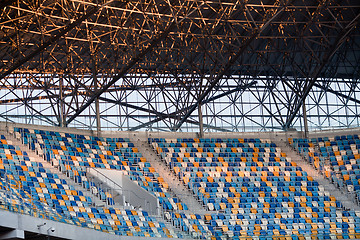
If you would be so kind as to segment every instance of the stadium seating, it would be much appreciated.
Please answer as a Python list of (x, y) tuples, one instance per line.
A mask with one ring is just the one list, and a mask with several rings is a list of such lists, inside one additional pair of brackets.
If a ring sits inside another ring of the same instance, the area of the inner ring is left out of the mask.
[(302, 154), (307, 161), (315, 166), (321, 173), (332, 181), (337, 187), (346, 189), (351, 194), (359, 200), (360, 189), (360, 185), (359, 181), (360, 177), (360, 157), (359, 153), (360, 145), (360, 140), (358, 135), (347, 135), (345, 136), (323, 137), (309, 139), (289, 139), (289, 143), (301, 154)]
[[(207, 214), (198, 214), (187, 211), (187, 206), (172, 194), (167, 184), (129, 139), (119, 138), (103, 138), (91, 136), (21, 128), (15, 128), (15, 136), (63, 172), (104, 201), (106, 207), (93, 207), (91, 199), (86, 198), (83, 193), (76, 191), (66, 181), (30, 159), (24, 161), (28, 169), (21, 169), (21, 162), (10, 162), (6, 154), (11, 155), (14, 161), (16, 149), (8, 149), (6, 145), (0, 147), (1, 166), (16, 172), (11, 174), (13, 179), (5, 174), (1, 176), (4, 188), (13, 191), (18, 203), (12, 206), (22, 206), (21, 202), (32, 200), (41, 206), (32, 206), (31, 209), (43, 209), (52, 218), (78, 225), (121, 235), (167, 237), (185, 237), (180, 233), (168, 227), (158, 219), (140, 210), (117, 208), (109, 192), (86, 177), (86, 168), (118, 169), (127, 173), (130, 179), (157, 197), (162, 205), (164, 218), (182, 231), (191, 233), (194, 238), (209, 239), (297, 239), (310, 238), (315, 239), (360, 238), (360, 212), (343, 209), (342, 204), (285, 155), (277, 145), (266, 139), (228, 139), (216, 138), (212, 139), (180, 138), (176, 139), (152, 138), (147, 140), (162, 159), (207, 210)], [(322, 155), (316, 153), (317, 142), (313, 140), (304, 140), (295, 146), (302, 154), (313, 157), (310, 161), (320, 169), (327, 169), (326, 161), (321, 160)], [(32, 177), (34, 172), (37, 183), (29, 186), (19, 183), (23, 175)], [(50, 179), (54, 180), (60, 193), (50, 193), (55, 187)], [(330, 166), (330, 176), (334, 175), (334, 166), (343, 166), (338, 163)], [(301, 140), (288, 139), (293, 145)], [(354, 147), (350, 144), (355, 159)], [(44, 192), (43, 182), (48, 190)], [(28, 194), (20, 195), (21, 190)], [(17, 156), (27, 154), (18, 152)], [(347, 159), (342, 159), (345, 166)], [(1, 155), (3, 147), (5, 156)]]
[[(138, 151), (128, 139), (118, 138), (103, 138), (72, 134), (34, 130), (35, 131), (22, 134), (25, 144), (30, 144), (31, 149), (36, 150), (44, 154), (47, 160), (55, 159), (62, 170), (69, 170), (68, 175), (75, 178), (76, 182), (81, 183), (88, 188), (93, 184), (87, 180), (85, 176), (86, 168), (89, 167), (109, 169), (116, 169), (126, 171), (129, 175), (130, 179), (137, 182), (141, 186), (152, 193), (159, 198), (164, 210), (181, 209), (187, 210), (187, 206), (176, 199), (173, 201), (167, 201), (171, 196), (168, 192), (168, 184), (162, 179), (151, 165)], [(103, 197), (106, 202), (112, 202), (111, 196), (107, 193), (103, 193)], [(101, 193), (104, 190), (98, 189), (97, 192)], [(20, 132), (17, 128), (15, 132)], [(109, 200), (106, 196), (110, 196)]]
[[(85, 197), (81, 191), (76, 191), (73, 186), (67, 184), (66, 180), (62, 179), (47, 168), (44, 168), (41, 163), (31, 161), (28, 157), (21, 162), (16, 160), (20, 158), (11, 151), (12, 155), (6, 155), (6, 161), (1, 154), (1, 148), (14, 148), (11, 146), (4, 145), (0, 147), (0, 155), (5, 171), (5, 176), (9, 178), (12, 184), (17, 184), (27, 197), (36, 203), (42, 208), (50, 208), (54, 210), (57, 215), (64, 216), (72, 223), (85, 227), (93, 228), (101, 231), (113, 233), (119, 235), (158, 237), (175, 237), (179, 235), (172, 230), (165, 227), (165, 224), (154, 217), (149, 215), (146, 211), (122, 209), (110, 206), (115, 204), (111, 201), (112, 197), (101, 189), (97, 189), (100, 199), (104, 199), (108, 206), (101, 208), (93, 206), (91, 197)], [(80, 165), (75, 165), (76, 160), (71, 158), (74, 155), (57, 154), (53, 154), (59, 157), (59, 167), (63, 167), (69, 175), (73, 174), (74, 179), (85, 186), (92, 186), (91, 181), (88, 181), (81, 170)], [(50, 143), (51, 148), (42, 148), (45, 157), (48, 158), (54, 150), (63, 151), (68, 151), (56, 149), (59, 142), (54, 141)], [(97, 154), (102, 154), (106, 152), (108, 156), (114, 156), (109, 152), (99, 150)], [(106, 158), (99, 157), (104, 162), (98, 163), (100, 167), (105, 165)], [(118, 164), (115, 166), (126, 166), (130, 168), (128, 161), (123, 164)], [(16, 132), (26, 132), (26, 129), (15, 129)], [(35, 142), (25, 136), (24, 141)], [(86, 148), (78, 149), (77, 153), (83, 152)], [(43, 145), (39, 135), (36, 139)], [(62, 156), (71, 157), (65, 159), (61, 159)], [(103, 146), (98, 141), (97, 146)], [(74, 150), (71, 146), (67, 146), (69, 149)], [(27, 154), (18, 152), (17, 155)], [(48, 141), (44, 141), (44, 146), (48, 143)]]
[[(265, 139), (174, 139), (152, 138), (148, 141), (171, 169), (207, 208), (209, 213), (202, 218), (209, 231), (216, 237), (226, 236), (230, 238), (247, 236), (272, 237), (286, 236), (295, 238), (307, 236), (315, 236), (322, 239), (339, 236), (349, 237), (349, 234), (359, 233), (359, 213), (352, 211), (344, 211), (340, 202), (328, 193), (314, 180), (287, 158), (285, 153), (273, 143)], [(183, 215), (177, 218), (189, 219)]]

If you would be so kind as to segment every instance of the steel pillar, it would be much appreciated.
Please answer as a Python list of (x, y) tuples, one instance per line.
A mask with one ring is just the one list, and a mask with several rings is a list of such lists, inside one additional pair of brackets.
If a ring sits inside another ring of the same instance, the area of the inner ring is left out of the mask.
[[(96, 97), (95, 101), (95, 105), (96, 123), (97, 135), (99, 136), (101, 132), (101, 127), (100, 110), (99, 101), (99, 97)], [(96, 62), (96, 58), (93, 54), (92, 57), (92, 61), (93, 67), (92, 65), (93, 75), (94, 92), (97, 92), (98, 88), (97, 68)]]
[(303, 113), (304, 129), (304, 138), (308, 138), (308, 124), (306, 110), (306, 106), (305, 101), (304, 99), (302, 106)]
[(66, 127), (65, 123), (64, 112), (64, 107), (63, 90), (63, 76), (62, 74), (59, 78), (59, 108), (60, 122), (60, 127)]
[(199, 103), (198, 108), (199, 125), (199, 138), (204, 138), (203, 120), (201, 105), (201, 103)]

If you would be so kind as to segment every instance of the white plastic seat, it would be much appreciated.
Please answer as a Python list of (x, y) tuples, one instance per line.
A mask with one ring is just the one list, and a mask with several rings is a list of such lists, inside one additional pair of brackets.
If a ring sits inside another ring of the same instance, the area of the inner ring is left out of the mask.
[(213, 211), (214, 210), (214, 206), (213, 203), (207, 203), (207, 206), (210, 211)]

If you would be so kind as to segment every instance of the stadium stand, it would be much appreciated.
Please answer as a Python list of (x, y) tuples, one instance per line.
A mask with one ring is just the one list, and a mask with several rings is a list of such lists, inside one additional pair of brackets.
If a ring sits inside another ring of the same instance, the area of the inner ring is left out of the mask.
[[(67, 175), (75, 178), (76, 182), (81, 183), (88, 189), (92, 184), (86, 177), (86, 167), (113, 169), (126, 171), (129, 175), (131, 180), (136, 181), (139, 185), (153, 193), (160, 199), (164, 209), (182, 209), (186, 210), (187, 207), (178, 200), (167, 193), (168, 184), (163, 180), (155, 170), (138, 151), (131, 142), (127, 139), (117, 138), (119, 139), (93, 137), (81, 135), (69, 134), (61, 134), (57, 132), (42, 131), (34, 130), (34, 133), (23, 134), (24, 143), (29, 143), (31, 148), (44, 154), (47, 161), (56, 159), (56, 164), (63, 170), (67, 171)], [(108, 202), (113, 202), (111, 194), (105, 192), (101, 189), (95, 190), (102, 196), (100, 197)], [(18, 132), (19, 128), (14, 131)]]
[(309, 139), (295, 138), (289, 138), (289, 144), (297, 151), (311, 164), (313, 164), (316, 169), (325, 176), (340, 189), (343, 189), (359, 201), (360, 185), (359, 181), (360, 177), (360, 173), (359, 169), (360, 159), (359, 151), (360, 145), (360, 140), (358, 135), (342, 135), (344, 136), (321, 137)]
[(340, 202), (328, 193), (315, 181), (286, 157), (285, 153), (273, 143), (265, 139), (175, 139), (153, 138), (148, 140), (162, 158), (184, 183), (193, 191), (195, 195), (208, 208), (209, 214), (204, 215), (204, 220), (212, 234), (217, 237), (227, 235), (228, 237), (241, 236), (290, 236), (294, 238), (302, 236), (315, 236), (321, 238), (330, 238), (331, 235), (346, 236), (359, 232), (359, 227), (356, 223), (359, 219), (358, 213), (353, 211), (344, 211)]
[[(15, 151), (13, 146), (4, 144), (7, 140), (3, 140), (4, 154), (7, 159), (2, 161), (2, 165), (5, 170), (1, 173), (8, 179), (4, 179), (3, 184), (9, 183), (12, 186), (18, 185), (25, 202), (30, 200), (35, 204), (36, 211), (50, 208), (56, 215), (65, 216), (69, 223), (91, 228), (120, 235), (154, 237), (178, 237), (176, 233), (171, 229), (166, 228), (165, 224), (149, 214), (145, 211), (122, 209), (110, 206), (115, 204), (114, 203), (110, 194), (97, 187), (97, 192), (99, 196), (109, 206), (100, 208), (93, 206), (91, 197), (85, 197), (81, 191), (75, 191), (73, 186), (67, 184), (65, 179), (62, 179), (38, 162), (33, 162), (29, 159), (20, 157), (21, 161), (18, 160), (18, 155), (24, 155), (19, 151), (16, 156)], [(66, 172), (68, 177), (72, 177), (79, 183), (86, 187), (90, 187), (91, 183), (85, 176), (82, 167), (89, 162), (76, 161), (71, 158), (75, 155), (74, 151), (71, 153), (64, 148), (56, 149), (61, 145), (59, 140), (48, 141), (50, 137), (46, 137), (45, 132), (40, 132), (36, 138), (31, 138), (26, 133), (31, 133), (26, 129), (15, 129), (16, 133), (22, 133), (24, 143), (28, 143), (34, 149), (35, 145), (41, 149), (37, 149), (39, 154), (43, 151), (45, 158), (49, 160), (50, 152), (59, 158), (59, 162), (58, 166)], [(127, 161), (119, 162), (115, 166), (121, 166), (125, 169), (129, 170), (138, 170), (136, 166), (132, 169), (131, 164), (140, 159), (134, 154), (135, 149), (130, 150), (126, 148), (129, 154)], [(99, 157), (93, 165), (95, 167), (111, 167), (106, 162), (106, 158)], [(100, 153), (101, 142), (97, 142), (96, 145)], [(103, 151), (106, 156), (113, 156), (109, 152)], [(76, 138), (71, 138), (70, 144), (76, 142)], [(79, 148), (76, 151), (77, 154), (84, 152)], [(69, 150), (77, 149), (68, 145)], [(81, 139), (85, 136), (76, 136)], [(57, 153), (62, 150), (61, 154)], [(57, 218), (52, 217), (55, 221)], [(111, 162), (111, 158), (107, 160)]]
[(294, 0), (265, 1), (261, 0), (146, 0), (142, 1), (110, 0), (0, 0), (0, 240), (12, 239), (161, 240), (171, 238), (218, 240), (295, 240), (360, 239), (360, 1)]
[[(14, 136), (44, 159), (38, 161), (32, 158), (18, 146), (14, 145), (3, 135), (1, 136), (0, 155), (1, 191), (2, 209), (119, 235), (139, 237), (218, 239), (325, 239), (360, 238), (360, 212), (344, 208), (341, 202), (336, 199), (292, 160), (275, 143), (268, 139), (252, 138), (208, 138), (204, 139), (192, 138), (148, 138), (147, 141), (173, 174), (193, 193), (193, 197), (206, 209), (206, 213), (188, 211), (188, 205), (183, 203), (181, 197), (175, 195), (165, 180), (128, 138), (111, 138), (19, 127), (13, 129)], [(135, 209), (130, 202), (123, 206), (116, 202), (112, 192), (87, 176), (87, 168), (102, 169), (112, 169), (122, 171), (134, 182), (158, 198), (161, 205), (160, 216), (154, 216), (143, 210)], [(326, 151), (329, 155), (335, 157), (328, 161), (325, 156), (316, 153), (317, 146), (328, 145), (325, 138), (324, 143), (293, 138), (288, 141), (318, 169), (331, 169), (329, 176), (345, 176), (344, 168), (337, 172), (338, 166), (356, 165), (356, 136), (351, 139), (336, 139), (340, 154), (351, 149), (354, 157), (346, 155), (348, 159), (336, 157), (338, 153)], [(353, 166), (345, 173), (349, 173), (356, 172)], [(330, 146), (335, 150), (333, 141), (329, 138)], [(344, 181), (347, 187), (351, 183)]]

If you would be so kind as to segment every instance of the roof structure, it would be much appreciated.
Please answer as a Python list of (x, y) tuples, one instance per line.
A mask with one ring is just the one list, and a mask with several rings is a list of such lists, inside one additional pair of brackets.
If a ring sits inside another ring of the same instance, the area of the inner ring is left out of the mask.
[(7, 121), (63, 126), (72, 126), (89, 129), (95, 128), (128, 130), (197, 131), (200, 125), (207, 131), (237, 131), (302, 128), (302, 118), (305, 114), (311, 128), (360, 126), (360, 89), (358, 84), (360, 76), (360, 2), (356, 0), (274, 0), (146, 0), (136, 1), (114, 0), (3, 0), (0, 5), (0, 117)]

